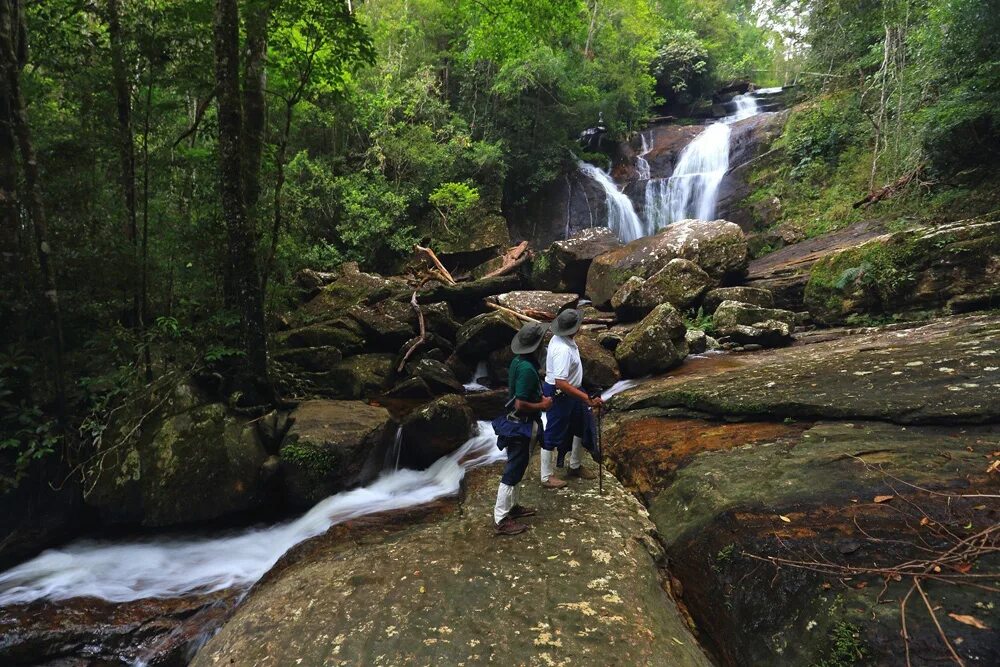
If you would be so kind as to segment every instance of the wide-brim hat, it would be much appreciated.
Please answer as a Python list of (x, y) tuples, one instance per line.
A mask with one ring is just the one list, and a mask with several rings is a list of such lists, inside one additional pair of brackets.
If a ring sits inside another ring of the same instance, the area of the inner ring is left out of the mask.
[(559, 313), (555, 319), (550, 323), (550, 329), (554, 335), (565, 336), (569, 336), (575, 334), (581, 327), (583, 320), (583, 316), (580, 310), (574, 309), (566, 309)]
[(511, 350), (516, 354), (529, 354), (535, 352), (543, 341), (546, 328), (543, 324), (536, 322), (524, 324), (513, 338), (511, 344)]

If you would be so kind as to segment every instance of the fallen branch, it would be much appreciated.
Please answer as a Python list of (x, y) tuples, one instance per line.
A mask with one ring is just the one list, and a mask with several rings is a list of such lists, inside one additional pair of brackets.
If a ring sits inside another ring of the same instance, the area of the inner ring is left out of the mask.
[(902, 189), (917, 177), (922, 170), (922, 166), (920, 166), (899, 178), (894, 182), (876, 191), (869, 193), (866, 197), (852, 205), (855, 209), (863, 207), (867, 207), (883, 199), (890, 197), (898, 191)]
[(483, 279), (504, 275), (511, 272), (530, 258), (530, 252), (528, 252), (528, 241), (523, 241), (517, 245), (511, 248), (505, 253), (502, 259), (502, 263), (500, 267), (482, 276)]
[(430, 259), (436, 268), (436, 270), (440, 272), (446, 283), (452, 285), (457, 284), (455, 280), (447, 269), (443, 265), (432, 249), (415, 244), (414, 246), (414, 250), (426, 254)]
[(485, 301), (486, 305), (491, 308), (510, 314), (523, 321), (531, 323), (541, 323), (541, 321), (524, 314), (518, 311), (501, 305), (491, 301)]
[(410, 304), (417, 314), (420, 334), (417, 340), (413, 342), (402, 358), (396, 372), (402, 372), (407, 362), (416, 349), (426, 342), (427, 335), (424, 317), (417, 301), (417, 292), (414, 291), (411, 297)]

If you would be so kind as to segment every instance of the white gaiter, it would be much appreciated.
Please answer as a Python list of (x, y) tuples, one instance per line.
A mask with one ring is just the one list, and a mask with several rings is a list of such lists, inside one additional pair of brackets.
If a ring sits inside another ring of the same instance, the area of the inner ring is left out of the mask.
[(508, 515), (514, 503), (514, 499), (515, 487), (505, 484), (501, 482), (498, 489), (497, 498), (494, 510), (494, 522), (498, 523)]

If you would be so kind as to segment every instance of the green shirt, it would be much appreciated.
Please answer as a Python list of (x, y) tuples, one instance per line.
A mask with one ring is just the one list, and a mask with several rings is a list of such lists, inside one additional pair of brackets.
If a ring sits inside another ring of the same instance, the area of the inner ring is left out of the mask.
[(536, 362), (532, 359), (523, 355), (517, 355), (511, 362), (508, 373), (509, 397), (532, 403), (540, 402), (542, 398), (541, 385)]

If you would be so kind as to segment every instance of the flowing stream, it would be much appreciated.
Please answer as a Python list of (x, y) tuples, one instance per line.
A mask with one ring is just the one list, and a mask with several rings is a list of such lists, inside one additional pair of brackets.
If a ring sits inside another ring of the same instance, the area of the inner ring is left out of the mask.
[(43, 599), (58, 600), (85, 596), (120, 602), (149, 598), (165, 598), (252, 586), (290, 548), (307, 539), (323, 533), (332, 526), (360, 516), (420, 505), (458, 492), (460, 482), (468, 470), (503, 458), (489, 422), (478, 422), (476, 434), (455, 452), (422, 471), (404, 469), (385, 473), (368, 486), (329, 496), (296, 521), (219, 537), (179, 539), (155, 538), (126, 542), (80, 541), (49, 551), (0, 575), (0, 607)]
[[(669, 178), (651, 178), (650, 166), (645, 156), (654, 148), (652, 138), (640, 132), (641, 148), (634, 161), (639, 182), (645, 180), (643, 218), (638, 217), (631, 201), (620, 189), (607, 172), (589, 163), (579, 162), (579, 169), (583, 174), (598, 183), (605, 192), (608, 212), (606, 224), (624, 243), (652, 234), (675, 221), (692, 218), (710, 220), (714, 218), (721, 183), (729, 168), (729, 156), (731, 129), (733, 123), (757, 114), (759, 109), (755, 93), (749, 93), (734, 97), (735, 113), (709, 125), (682, 150), (673, 173)], [(756, 94), (769, 94), (781, 89), (763, 89)]]
[[(248, 588), (265, 574), (285, 552), (302, 541), (321, 534), (334, 525), (361, 516), (420, 505), (458, 493), (461, 480), (468, 470), (503, 459), (490, 423), (483, 421), (477, 423), (476, 434), (450, 455), (440, 459), (424, 471), (406, 469), (387, 471), (370, 485), (327, 497), (299, 519), (269, 527), (214, 537), (178, 539), (154, 538), (118, 542), (83, 540), (44, 553), (0, 575), (0, 607), (40, 600), (62, 600), (79, 597), (93, 597), (119, 603), (147, 598), (169, 598), (234, 588)], [(638, 383), (637, 379), (619, 382), (604, 393), (605, 399)]]

